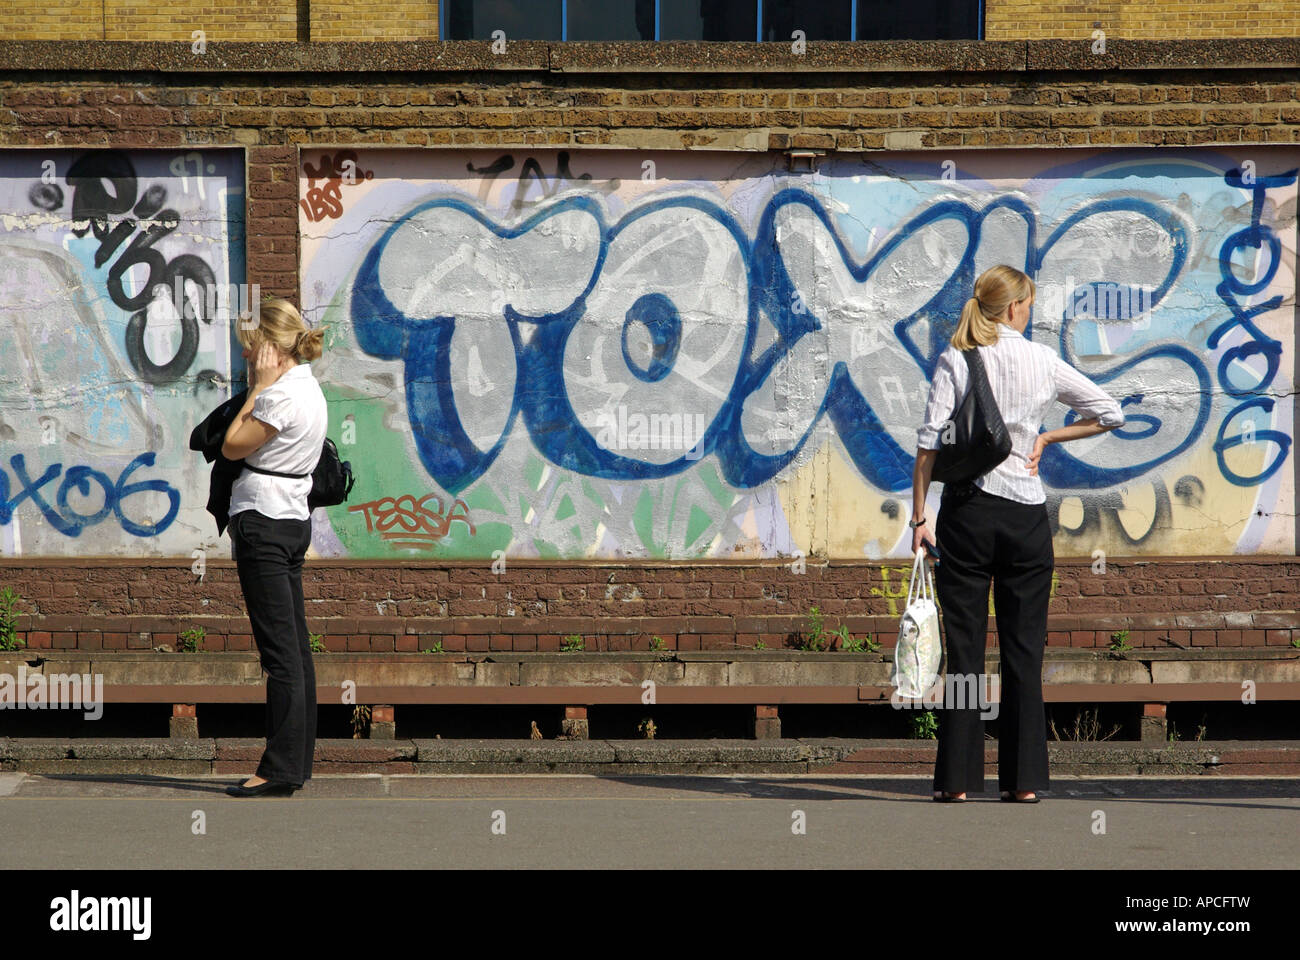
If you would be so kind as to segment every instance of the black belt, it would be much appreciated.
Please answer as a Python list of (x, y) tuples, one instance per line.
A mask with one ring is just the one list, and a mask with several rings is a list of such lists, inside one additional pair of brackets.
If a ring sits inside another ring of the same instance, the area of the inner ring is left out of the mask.
[(288, 478), (302, 479), (313, 476), (313, 474), (298, 474), (275, 471), (254, 466), (245, 462), (242, 466), (246, 469), (263, 474)]

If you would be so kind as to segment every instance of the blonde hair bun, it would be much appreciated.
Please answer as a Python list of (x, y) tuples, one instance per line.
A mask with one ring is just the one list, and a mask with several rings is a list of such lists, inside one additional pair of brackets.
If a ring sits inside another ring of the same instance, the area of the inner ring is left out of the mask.
[(236, 332), (241, 344), (253, 350), (262, 343), (271, 342), (283, 352), (290, 355), (298, 362), (309, 362), (320, 357), (323, 351), (323, 330), (308, 328), (296, 307), (284, 298), (269, 297), (260, 302), (253, 326), (246, 329), (243, 323), (236, 324)]

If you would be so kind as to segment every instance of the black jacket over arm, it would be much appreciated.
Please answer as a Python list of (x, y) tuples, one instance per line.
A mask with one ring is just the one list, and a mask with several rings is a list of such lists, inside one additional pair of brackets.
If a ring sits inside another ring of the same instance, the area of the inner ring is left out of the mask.
[(223, 533), (229, 522), (229, 508), (233, 483), (244, 467), (244, 460), (230, 460), (220, 453), (227, 429), (245, 403), (248, 391), (244, 390), (226, 401), (208, 415), (191, 433), (189, 448), (202, 453), (206, 461), (214, 464), (211, 474), (207, 510), (215, 517), (219, 536)]

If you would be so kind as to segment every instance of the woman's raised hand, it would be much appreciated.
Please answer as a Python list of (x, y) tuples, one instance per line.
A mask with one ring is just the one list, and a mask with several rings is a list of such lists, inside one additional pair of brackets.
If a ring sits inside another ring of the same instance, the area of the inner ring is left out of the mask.
[(287, 370), (287, 366), (276, 349), (269, 343), (262, 343), (253, 357), (253, 361), (249, 366), (249, 390), (266, 389), (278, 380)]

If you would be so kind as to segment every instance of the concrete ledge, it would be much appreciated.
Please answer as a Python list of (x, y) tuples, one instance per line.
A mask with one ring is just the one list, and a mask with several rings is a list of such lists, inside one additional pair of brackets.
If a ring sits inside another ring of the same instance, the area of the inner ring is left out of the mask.
[[(889, 700), (892, 650), (874, 654), (741, 651), (722, 653), (666, 653), (372, 654), (327, 653), (315, 655), (319, 702), (338, 702), (342, 683), (355, 683), (356, 702), (364, 704), (551, 704), (563, 706), (639, 703), (646, 681), (654, 683), (658, 704), (880, 703)], [(1123, 655), (1048, 647), (1043, 665), (1044, 695), (1049, 702), (1162, 702), (1239, 699), (1244, 681), (1251, 681), (1260, 700), (1300, 700), (1300, 650), (1289, 648), (1230, 648), (1150, 651), (1133, 650)], [(185, 653), (19, 651), (0, 655), (0, 674), (31, 677), (57, 674), (102, 675), (104, 699), (111, 703), (256, 703), (264, 698), (264, 680), (256, 654), (243, 652)], [(1000, 661), (995, 651), (986, 656), (986, 673), (997, 674)]]
[(1024, 71), (1028, 49), (1025, 41), (899, 41), (807, 42), (804, 55), (794, 54), (791, 42), (687, 42), (559, 43), (551, 46), (551, 70), (570, 73), (653, 72), (728, 73), (916, 72), (921, 71), (987, 72)]
[[(579, 741), (401, 740), (382, 742), (343, 740), (319, 740), (313, 774), (577, 773), (603, 776), (698, 773), (828, 773), (926, 776), (934, 772), (936, 741), (898, 740), (855, 740), (824, 738), (762, 741), (728, 740), (690, 741)], [(55, 740), (0, 740), (1, 771), (86, 775), (248, 774), (254, 770), (264, 748), (261, 740)], [(1048, 744), (1052, 773), (1086, 776), (1187, 775), (1300, 776), (1300, 741), (1262, 741), (1182, 743), (1147, 747), (1131, 742), (1052, 742)], [(986, 776), (997, 777), (997, 743), (991, 740), (985, 750)]]
[(504, 54), (493, 54), (489, 42), (393, 41), (348, 41), (321, 43), (286, 41), (209, 41), (203, 54), (194, 54), (191, 41), (128, 41), (82, 40), (74, 41), (0, 41), (0, 70), (85, 71), (118, 71), (172, 73), (271, 73), (386, 72), (549, 71), (550, 43), (543, 41), (510, 41)]
[(1170, 40), (1134, 40), (1107, 36), (1105, 54), (1092, 54), (1091, 30), (1076, 40), (1028, 40), (1025, 69), (1032, 71), (1065, 70), (1186, 69), (1211, 69), (1229, 66), (1234, 69), (1300, 68), (1300, 38), (1283, 38), (1264, 40), (1236, 39)]
[(405, 73), (409, 74), (495, 72), (601, 74), (615, 73), (843, 74), (1035, 72), (1039, 71), (1106, 72), (1133, 70), (1293, 70), (1300, 65), (1300, 38), (1176, 40), (1138, 40), (1108, 37), (1106, 55), (1092, 54), (1091, 31), (1074, 39), (995, 41), (912, 41), (808, 42), (805, 55), (793, 55), (790, 42), (752, 43), (653, 42), (611, 43), (508, 41), (504, 53), (494, 54), (490, 42), (433, 40), (310, 42), (211, 41), (202, 55), (193, 53), (190, 41), (0, 41), (1, 71), (196, 73)]
[[(317, 741), (315, 756), (318, 761), (338, 761), (356, 763), (381, 763), (399, 760), (413, 760), (416, 755), (414, 740), (344, 740), (322, 739)], [(265, 747), (265, 740), (258, 738), (219, 738), (207, 741), (214, 745), (212, 759), (219, 761), (251, 761), (255, 763), (261, 758)]]
[(55, 738), (7, 738), (0, 742), (0, 759), (13, 760), (149, 760), (158, 759), (181, 760), (211, 760), (215, 758), (214, 740), (186, 740), (163, 738), (117, 738), (109, 739)]
[(608, 741), (545, 741), (439, 740), (418, 739), (414, 741), (418, 762), (425, 766), (442, 764), (483, 763), (516, 764), (579, 763), (602, 764), (613, 762), (616, 758), (615, 747)]
[[(308, 628), (331, 639), (373, 634), (416, 638), (418, 643), (448, 635), (532, 635), (551, 632), (637, 641), (661, 633), (681, 633), (682, 618), (633, 615), (537, 618), (501, 616), (451, 617), (307, 617)], [(1134, 649), (1146, 651), (1231, 648), (1174, 644), (1167, 639), (1170, 631), (1300, 629), (1300, 610), (1269, 611), (1190, 611), (1164, 614), (1138, 613), (1111, 615), (1051, 614), (1047, 626), (1048, 633), (1096, 633), (1109, 634), (1123, 630), (1163, 635), (1165, 647), (1139, 643)], [(71, 633), (144, 635), (139, 645), (129, 648), (132, 652), (151, 653), (157, 634), (174, 636), (188, 627), (201, 627), (212, 636), (251, 635), (247, 615), (199, 615), (183, 618), (167, 615), (97, 616), (90, 620), (79, 614), (21, 614), (16, 618), (15, 629), (23, 640), (28, 633)], [(808, 616), (798, 613), (690, 616), (690, 635), (770, 634), (786, 637), (805, 631)], [(898, 624), (897, 615), (878, 612), (840, 616), (837, 620), (855, 634), (895, 635)], [(790, 655), (800, 652), (780, 645), (758, 652), (747, 646), (695, 651), (669, 650), (665, 653), (716, 653), (724, 656), (745, 652)], [(26, 647), (37, 652), (97, 654), (101, 650), (97, 642), (93, 649)], [(528, 655), (506, 650), (461, 651), (498, 658)], [(631, 651), (587, 650), (605, 657), (653, 652), (643, 648)], [(991, 615), (986, 622), (989, 636), (996, 636), (996, 620)], [(1053, 645), (1055, 650), (1099, 649)], [(535, 651), (534, 655), (548, 656), (553, 651)], [(393, 656), (389, 651), (374, 656)]]
[(761, 762), (800, 763), (810, 759), (807, 749), (798, 741), (749, 741), (733, 740), (681, 741), (661, 740), (657, 741), (609, 741), (614, 746), (616, 761), (625, 764), (725, 764), (757, 761)]

